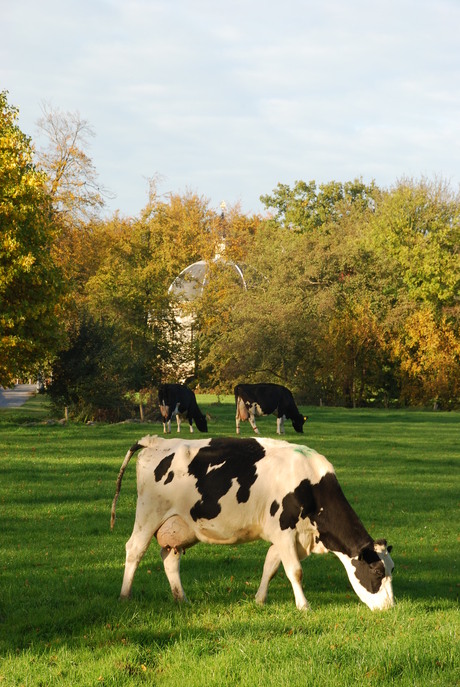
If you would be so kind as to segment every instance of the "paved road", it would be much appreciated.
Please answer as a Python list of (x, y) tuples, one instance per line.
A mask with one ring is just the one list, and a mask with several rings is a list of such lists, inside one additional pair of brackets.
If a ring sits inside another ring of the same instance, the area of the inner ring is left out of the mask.
[(0, 408), (16, 408), (22, 406), (36, 391), (36, 384), (20, 384), (11, 389), (4, 389), (0, 387)]

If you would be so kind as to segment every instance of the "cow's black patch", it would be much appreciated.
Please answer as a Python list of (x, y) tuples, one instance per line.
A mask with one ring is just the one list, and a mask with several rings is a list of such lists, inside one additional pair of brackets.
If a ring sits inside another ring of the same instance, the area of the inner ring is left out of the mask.
[(282, 501), (282, 511), (280, 515), (280, 528), (283, 530), (290, 528), (294, 530), (300, 518), (304, 519), (314, 511), (315, 507), (315, 503), (311, 484), (309, 480), (305, 479), (298, 485), (294, 491), (287, 494)]
[(280, 505), (276, 500), (274, 500), (271, 505), (270, 510), (270, 514), (273, 518), (279, 509)]
[(157, 466), (154, 471), (155, 481), (158, 482), (161, 480), (168, 471), (170, 467), (175, 454), (172, 453), (161, 460)]
[(318, 484), (312, 486), (313, 495), (315, 503), (315, 511), (310, 518), (316, 525), (319, 532), (318, 540), (329, 550), (343, 553), (351, 557), (356, 557), (366, 548), (373, 548), (373, 541), (360, 520), (346, 499), (334, 473), (328, 473), (323, 476)]
[(244, 503), (248, 501), (251, 487), (256, 479), (256, 463), (265, 456), (265, 449), (254, 439), (216, 438), (210, 440), (208, 445), (200, 449), (189, 465), (188, 471), (196, 480), (196, 487), (201, 496), (200, 500), (195, 503), (190, 512), (192, 517), (196, 522), (199, 518), (213, 519), (221, 512), (219, 501), (230, 489), (234, 479), (240, 485), (236, 495), (237, 503)]
[(171, 470), (168, 474), (166, 479), (164, 483), (165, 485), (171, 483), (174, 477), (174, 472)]
[(385, 576), (385, 568), (383, 563), (375, 551), (371, 548), (366, 548), (361, 553), (357, 559), (352, 560), (352, 563), (356, 571), (356, 576), (366, 590), (373, 594), (377, 593), (381, 587), (382, 581)]

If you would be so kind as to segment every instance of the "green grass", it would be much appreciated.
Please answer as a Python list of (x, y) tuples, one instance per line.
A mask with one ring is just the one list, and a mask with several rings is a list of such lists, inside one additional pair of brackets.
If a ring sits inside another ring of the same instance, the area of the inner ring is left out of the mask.
[[(347, 497), (374, 538), (385, 536), (394, 547), (396, 607), (390, 611), (373, 613), (355, 597), (340, 562), (332, 555), (310, 557), (304, 564), (304, 588), (313, 610), (305, 615), (295, 608), (291, 587), (282, 570), (272, 582), (266, 607), (260, 608), (252, 601), (260, 579), (267, 544), (261, 542), (235, 547), (197, 545), (186, 553), (182, 563), (182, 581), (191, 603), (183, 607), (173, 602), (160, 560), (158, 544), (153, 542), (135, 576), (132, 601), (118, 602), (124, 563), (124, 545), (132, 529), (136, 498), (134, 462), (127, 469), (118, 505), (115, 531), (110, 531), (110, 510), (117, 474), (126, 450), (142, 435), (161, 433), (161, 424), (77, 425), (41, 425), (49, 415), (44, 397), (36, 397), (19, 410), (0, 412), (0, 686), (69, 685), (254, 686), (381, 685), (417, 686), (458, 684), (458, 512), (460, 440), (459, 414), (400, 411), (302, 408), (309, 416), (304, 435), (297, 435), (288, 422), (286, 439), (318, 449), (332, 461)], [(198, 396), (200, 407), (210, 414), (209, 435), (235, 435), (233, 399)], [(275, 436), (275, 418), (261, 418), (258, 424), (264, 435)], [(242, 425), (242, 436), (252, 435), (247, 422)]]

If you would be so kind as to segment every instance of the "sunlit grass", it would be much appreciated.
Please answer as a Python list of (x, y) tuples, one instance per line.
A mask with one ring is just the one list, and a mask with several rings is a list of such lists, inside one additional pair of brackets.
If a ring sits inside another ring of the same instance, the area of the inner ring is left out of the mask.
[[(136, 573), (131, 602), (118, 602), (124, 563), (124, 545), (131, 532), (136, 501), (135, 464), (128, 467), (119, 501), (115, 531), (110, 531), (110, 507), (120, 464), (128, 447), (145, 434), (162, 434), (161, 424), (77, 425), (38, 425), (50, 416), (44, 399), (38, 396), (21, 409), (0, 412), (0, 507), (2, 527), (0, 570), (0, 685), (188, 685), (355, 685), (453, 685), (458, 677), (458, 480), (460, 416), (446, 413), (304, 408), (309, 417), (304, 435), (297, 435), (286, 422), (286, 439), (311, 446), (326, 455), (334, 465), (346, 495), (373, 537), (385, 536), (394, 546), (396, 607), (390, 611), (373, 614), (354, 596), (340, 562), (333, 556), (313, 556), (304, 563), (304, 587), (313, 611), (304, 615), (295, 608), (291, 587), (282, 571), (272, 582), (266, 607), (260, 608), (252, 601), (259, 582), (267, 544), (260, 542), (237, 547), (197, 546), (186, 552), (182, 565), (182, 580), (191, 604), (180, 607), (173, 602), (154, 541)], [(201, 408), (210, 415), (210, 436), (235, 434), (233, 398), (197, 397)], [(258, 424), (263, 433), (275, 437), (276, 420), (262, 417)], [(252, 436), (247, 422), (242, 427), (242, 436)]]

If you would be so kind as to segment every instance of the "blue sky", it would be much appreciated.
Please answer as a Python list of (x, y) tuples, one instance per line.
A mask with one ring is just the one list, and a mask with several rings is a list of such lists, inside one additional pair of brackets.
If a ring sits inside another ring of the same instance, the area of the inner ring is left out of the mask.
[(96, 132), (88, 150), (98, 173), (100, 183), (116, 196), (107, 205), (107, 214), (138, 215), (148, 200), (148, 178), (158, 177), (159, 193), (194, 191), (208, 199), (217, 210), (223, 199), (230, 206), (238, 202), (244, 212), (262, 212), (259, 195), (270, 193), (279, 182), (293, 185), (296, 180), (347, 181), (359, 177), (389, 188), (402, 177), (444, 178), (457, 190), (460, 178), (460, 0), (191, 0), (0, 0), (0, 90), (9, 90), (8, 101), (20, 109), (20, 128), (40, 144), (36, 124), (44, 103), (59, 110), (79, 113)]

